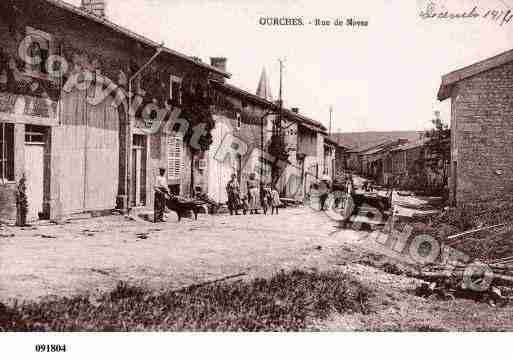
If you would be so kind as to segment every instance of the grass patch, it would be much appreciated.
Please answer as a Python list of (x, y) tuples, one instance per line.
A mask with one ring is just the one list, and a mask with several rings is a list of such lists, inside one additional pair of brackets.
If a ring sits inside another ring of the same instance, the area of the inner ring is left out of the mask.
[(364, 287), (344, 274), (333, 272), (313, 273), (301, 271), (280, 272), (270, 279), (258, 279), (248, 282), (240, 281), (186, 289), (181, 291), (170, 291), (156, 294), (141, 288), (133, 287), (121, 282), (112, 292), (106, 294), (98, 301), (94, 301), (87, 297), (81, 296), (40, 303), (32, 303), (9, 307), (0, 305), (0, 330), (9, 331), (297, 331), (307, 329), (308, 324), (315, 319), (324, 319), (333, 313), (369, 313), (370, 292)]

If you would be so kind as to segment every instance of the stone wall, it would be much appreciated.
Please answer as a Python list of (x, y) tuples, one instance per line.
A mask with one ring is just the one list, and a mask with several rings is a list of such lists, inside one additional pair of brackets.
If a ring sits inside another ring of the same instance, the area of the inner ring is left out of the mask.
[(452, 171), (451, 176), (456, 185), (451, 187), (455, 193), (457, 206), (471, 202), (486, 201), (495, 198), (510, 198), (513, 194), (513, 63), (509, 63), (462, 81), (457, 84), (453, 92), (452, 101), (452, 129), (453, 133), (452, 146), (452, 163), (456, 162), (456, 171)]
[[(109, 29), (102, 25), (82, 18), (67, 11), (51, 6), (46, 2), (36, 1), (19, 1), (18, 13), (14, 14), (8, 13), (13, 10), (5, 4), (0, 4), (0, 91), (28, 98), (42, 97), (49, 98), (56, 103), (60, 102), (62, 84), (74, 71), (89, 70), (101, 74), (126, 91), (129, 77), (155, 53), (155, 49)], [(162, 109), (170, 94), (170, 75), (181, 78), (188, 76), (193, 76), (206, 79), (209, 75), (207, 70), (199, 67), (185, 60), (163, 52), (154, 63), (143, 73), (140, 81), (134, 81), (134, 87), (145, 90), (137, 92), (143, 97), (143, 103), (155, 103)], [(53, 54), (58, 54), (66, 59), (69, 72), (62, 82), (25, 75), (26, 66), (18, 55), (18, 46), (25, 36), (28, 26), (49, 33), (52, 38), (51, 48)], [(126, 113), (121, 110), (119, 134), (119, 190), (118, 206), (126, 208), (128, 191), (131, 182), (129, 164), (131, 151), (126, 153), (133, 139), (127, 137), (129, 132), (126, 123)], [(147, 152), (146, 184), (147, 194), (146, 199), (147, 205), (152, 206), (154, 178), (159, 167), (166, 164), (166, 141), (160, 138), (160, 132), (148, 141)], [(0, 198), (7, 200), (0, 202), (0, 218), (14, 218), (13, 200), (13, 185), (0, 184)], [(9, 120), (22, 127), (26, 124), (36, 124), (42, 126), (59, 126), (45, 118), (46, 110), (43, 114), (33, 113), (16, 116), (9, 114)], [(46, 190), (52, 193), (45, 195), (45, 200), (53, 201), (53, 192), (58, 191), (59, 181), (67, 181), (55, 174), (56, 154), (52, 153), (50, 161), (52, 168), (48, 173), (55, 173), (45, 183), (50, 181)], [(16, 173), (16, 181), (20, 178), (24, 166), (23, 149), (23, 131), (22, 136), (16, 139), (15, 146), (16, 166), (22, 169)], [(70, 111), (64, 104), (60, 109), (61, 114)], [(52, 131), (52, 142), (55, 136), (59, 131)], [(0, 104), (1, 115), (4, 115), (4, 107)], [(52, 205), (50, 217), (55, 217)], [(0, 120), (4, 121), (4, 116), (0, 116)], [(188, 187), (184, 177), (185, 187)]]

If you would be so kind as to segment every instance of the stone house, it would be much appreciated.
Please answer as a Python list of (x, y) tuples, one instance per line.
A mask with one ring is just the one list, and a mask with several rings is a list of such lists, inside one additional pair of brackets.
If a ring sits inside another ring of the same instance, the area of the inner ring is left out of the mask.
[(377, 183), (384, 184), (388, 184), (389, 180), (387, 164), (387, 158), (390, 150), (407, 142), (407, 139), (398, 139), (394, 140), (388, 140), (372, 147), (361, 152), (362, 174), (367, 177), (374, 179)]
[(335, 178), (339, 178), (346, 174), (349, 170), (349, 153), (348, 153), (350, 149), (341, 145), (337, 143), (337, 145), (335, 149), (335, 168), (334, 172), (335, 172), (334, 176)]
[(360, 174), (362, 171), (362, 158), (359, 150), (357, 149), (350, 149), (346, 152), (347, 160), (347, 167), (350, 172), (352, 172)]
[(403, 144), (391, 149), (386, 159), (385, 171), (389, 184), (392, 184), (399, 180), (409, 176), (409, 172), (417, 161), (425, 156), (424, 140), (419, 140), (414, 142)]
[(258, 177), (263, 176), (265, 183), (270, 182), (270, 158), (262, 155), (262, 149), (266, 149), (270, 140), (276, 108), (275, 104), (260, 97), (223, 81), (212, 81), (213, 87), (219, 99), (215, 104), (214, 117), (216, 124), (213, 134), (213, 142), (207, 156), (208, 160), (207, 166), (208, 176), (207, 186), (203, 189), (218, 203), (226, 203), (227, 199), (226, 186), (232, 174), (236, 174), (243, 194), (247, 192), (246, 184), (251, 173), (255, 173)]
[[(227, 199), (225, 187), (232, 174), (236, 174), (239, 181), (242, 193), (247, 193), (246, 182), (252, 172), (265, 183), (271, 183), (271, 170), (274, 159), (268, 153), (274, 124), (280, 107), (272, 99), (263, 95), (254, 94), (220, 80), (211, 80), (217, 99), (214, 114), (216, 124), (213, 137), (213, 143), (208, 153), (208, 183), (204, 189), (212, 199), (220, 203), (225, 203)], [(299, 114), (297, 109), (282, 109), (282, 128), (286, 149), (289, 155), (288, 162), (281, 164), (281, 177), (276, 185), (282, 196), (293, 198), (302, 198), (312, 182), (319, 176), (324, 158), (323, 149), (325, 128), (320, 124)], [(266, 88), (265, 93), (271, 93)]]
[(452, 204), (460, 205), (497, 199), (510, 201), (513, 194), (513, 49), (495, 56), (450, 73), (443, 76), (438, 95), (440, 101), (451, 99), (451, 159), (449, 188)]
[[(360, 174), (370, 172), (369, 165), (370, 167), (373, 158), (378, 157), (382, 155), (378, 149), (382, 144), (391, 143), (400, 139), (404, 141), (411, 142), (418, 140), (420, 132), (414, 131), (366, 131), (362, 132), (357, 132), (335, 133), (330, 137), (346, 150), (345, 155), (348, 170)], [(363, 152), (373, 152), (366, 158), (363, 157)]]
[(333, 140), (329, 136), (324, 138), (324, 150), (323, 171), (323, 175), (329, 176), (332, 180), (335, 178), (337, 170), (336, 165), (336, 156), (338, 147), (339, 147), (337, 142)]
[[(8, 0), (0, 2), (0, 147), (0, 219), (13, 219), (16, 212), (15, 201), (16, 185), (22, 177), (26, 177), (30, 220), (41, 218), (52, 219), (79, 213), (152, 206), (155, 175), (160, 167), (167, 167), (169, 183), (185, 194), (192, 185), (187, 164), (191, 155), (175, 127), (153, 125), (169, 121), (169, 116), (160, 122), (155, 120), (156, 114), (182, 109), (182, 98), (191, 93), (200, 95), (212, 76), (228, 77), (228, 73), (160, 45), (111, 22), (105, 16), (103, 0), (92, 2), (100, 7), (90, 8), (91, 2), (84, 0), (82, 9), (59, 0)], [(151, 63), (140, 75), (130, 80), (151, 59)]]
[[(305, 116), (300, 114), (298, 107), (293, 109), (284, 111), (285, 127), (291, 131), (287, 140), (290, 145), (289, 150), (289, 163), (286, 170), (282, 176), (280, 186), (282, 195), (289, 198), (302, 199), (310, 190), (311, 185), (319, 180), (325, 171), (326, 158), (324, 153), (325, 149), (325, 139), (327, 135), (327, 129), (320, 123)], [(330, 167), (326, 166), (328, 172)], [(331, 156), (329, 165), (331, 165)]]

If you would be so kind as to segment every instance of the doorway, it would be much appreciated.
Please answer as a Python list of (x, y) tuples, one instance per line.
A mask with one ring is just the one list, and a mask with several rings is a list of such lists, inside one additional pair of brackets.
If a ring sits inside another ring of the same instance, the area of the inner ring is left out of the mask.
[(132, 154), (132, 170), (133, 178), (131, 186), (131, 207), (142, 207), (146, 206), (146, 140), (146, 136), (142, 135), (134, 135), (133, 139)]
[(27, 220), (32, 221), (41, 219), (43, 216), (43, 207), (45, 186), (44, 185), (44, 168), (46, 140), (46, 131), (44, 127), (31, 126), (27, 125), (25, 133), (25, 152), (24, 157), (25, 165), (26, 187), (26, 192), (28, 204)]

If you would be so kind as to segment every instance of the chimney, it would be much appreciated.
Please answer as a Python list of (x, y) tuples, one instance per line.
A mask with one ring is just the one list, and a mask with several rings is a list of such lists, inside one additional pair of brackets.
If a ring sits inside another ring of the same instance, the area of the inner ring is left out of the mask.
[(296, 114), (299, 114), (299, 108), (295, 107), (290, 109), (292, 110), (291, 111)]
[[(212, 57), (210, 58), (211, 66), (216, 68), (224, 72), (228, 72), (226, 71), (227, 63), (227, 58), (223, 57)], [(214, 74), (214, 77), (216, 80), (224, 83), (226, 80), (223, 76), (218, 74)]]
[(81, 7), (82, 9), (99, 17), (104, 18), (106, 15), (106, 1), (104, 0), (81, 0)]
[(211, 66), (212, 66), (224, 72), (226, 72), (227, 58), (223, 57), (211, 57)]

